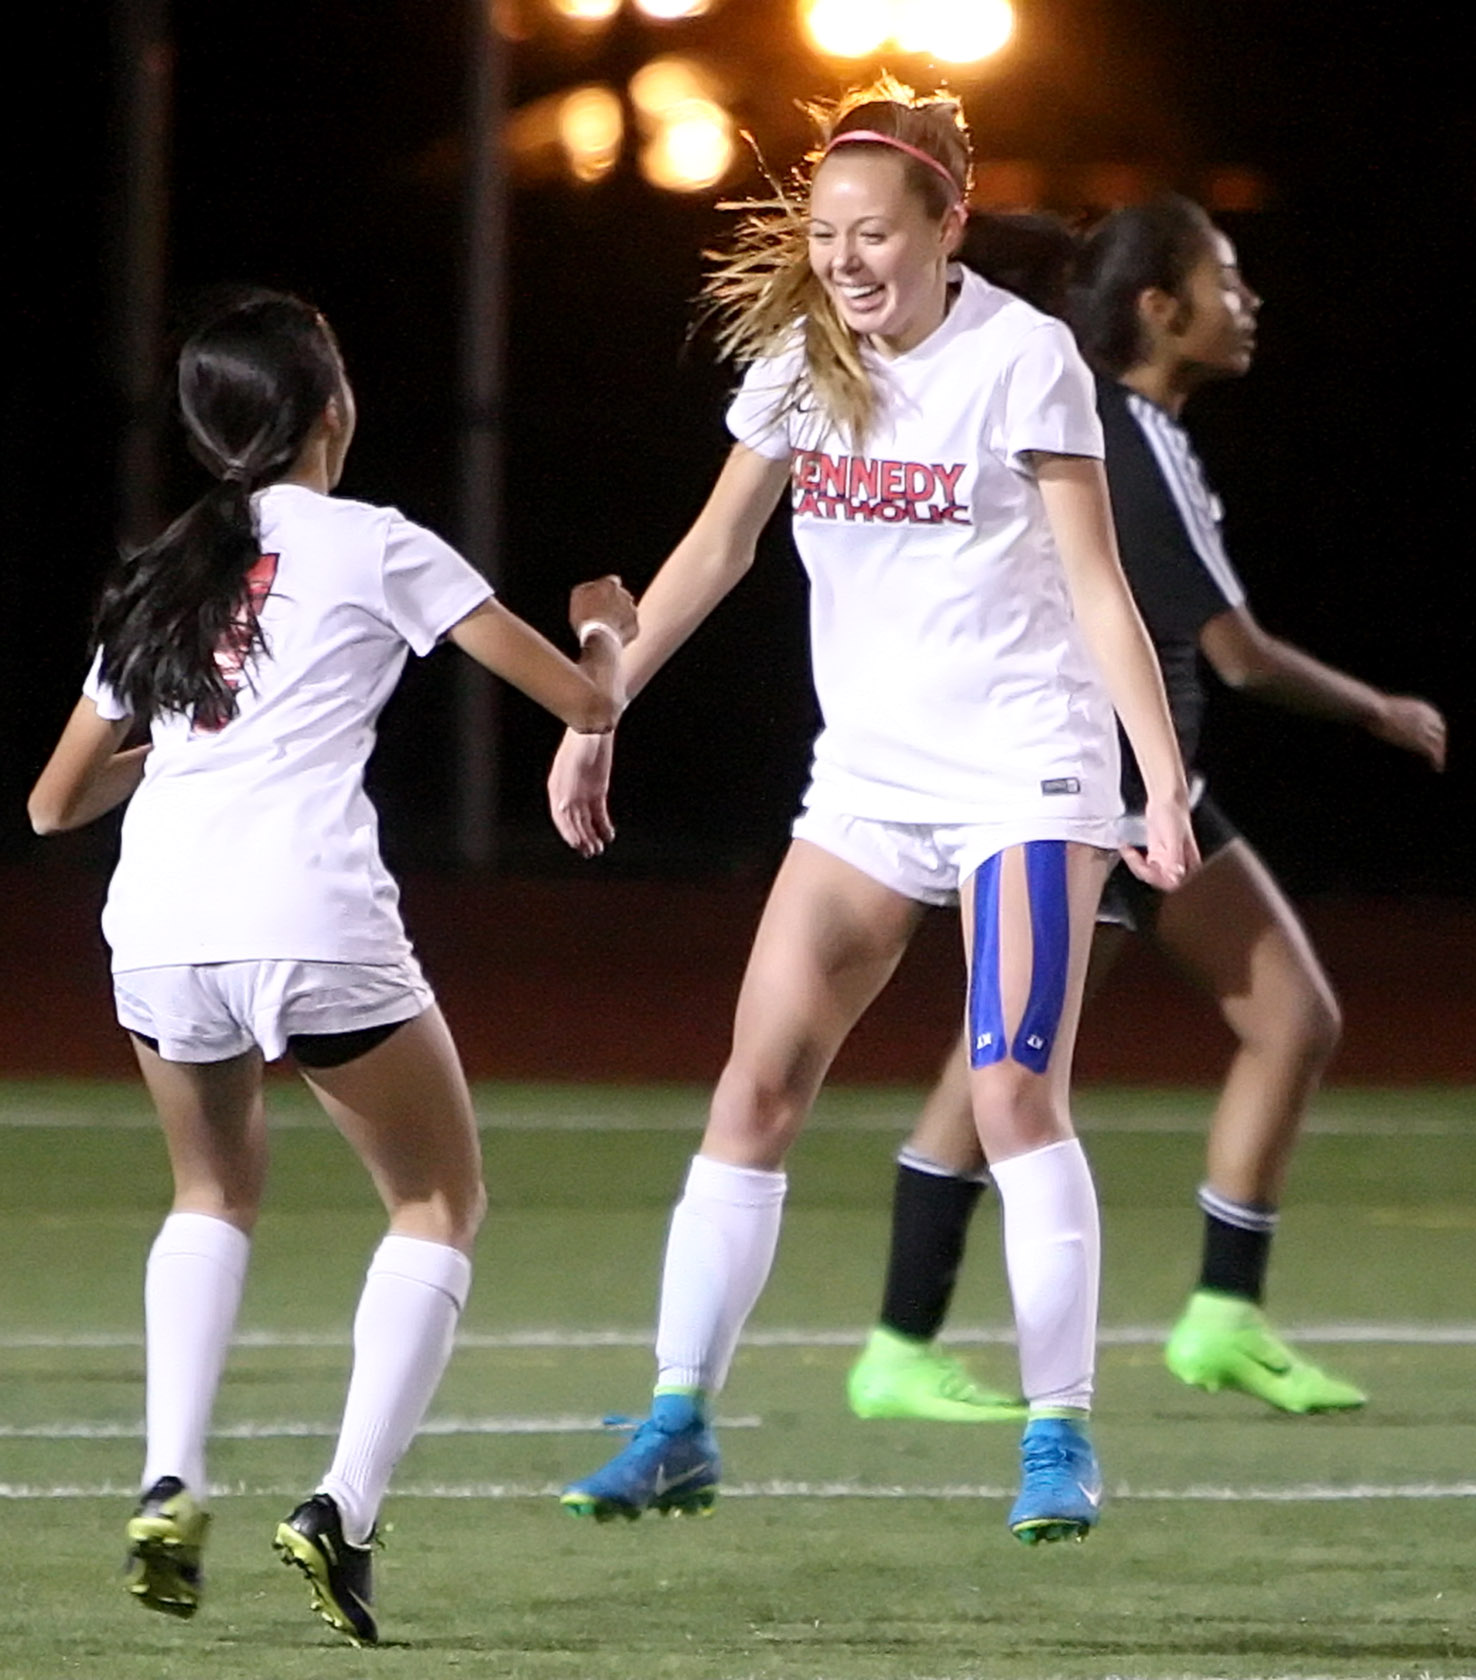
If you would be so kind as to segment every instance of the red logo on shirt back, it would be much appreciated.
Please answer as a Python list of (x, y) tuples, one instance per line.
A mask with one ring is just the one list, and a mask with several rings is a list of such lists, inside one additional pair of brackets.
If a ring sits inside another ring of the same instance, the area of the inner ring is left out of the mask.
[(792, 464), (793, 513), (831, 521), (970, 525), (969, 508), (954, 497), (966, 463), (951, 465), (833, 455), (820, 451), (796, 451)]
[[(232, 625), (223, 638), (215, 654), (217, 668), (226, 684), (234, 693), (244, 683), (244, 668), (255, 638), (261, 610), (274, 585), (280, 557), (278, 553), (261, 554), (245, 575), (241, 601)], [(216, 728), (225, 727), (222, 721)]]

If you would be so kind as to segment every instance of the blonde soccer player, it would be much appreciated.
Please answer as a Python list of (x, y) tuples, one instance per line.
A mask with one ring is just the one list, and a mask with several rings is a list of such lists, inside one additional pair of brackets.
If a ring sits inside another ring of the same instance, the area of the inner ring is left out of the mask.
[[(712, 286), (729, 349), (747, 369), (727, 420), (736, 442), (704, 509), (646, 591), (627, 678), (639, 690), (750, 567), (761, 527), (787, 493), (796, 545), (809, 576), (813, 674), (823, 716), (808, 790), (756, 936), (739, 1000), (731, 1051), (667, 1238), (652, 1411), (620, 1455), (564, 1492), (567, 1508), (599, 1517), (710, 1506), (720, 1474), (708, 1413), (772, 1263), (785, 1193), (784, 1158), (842, 1041), (891, 974), (927, 904), (962, 903), (972, 1123), (1000, 1187), (1028, 1420), (1011, 1529), (1025, 1542), (1083, 1535), (1096, 1523), (1101, 1483), (1089, 1434), (1099, 1262), (1096, 1192), (1069, 1114), (1069, 1065), (1097, 897), (1119, 844), (1117, 709), (1149, 784), (1146, 849), (1135, 866), (1159, 887), (1174, 887), (1196, 863), (1185, 782), (1159, 672), (1115, 555), (1090, 376), (1066, 328), (954, 263), (965, 220), (971, 149), (959, 105), (884, 81), (820, 113), (820, 141), (797, 195), (753, 212)], [(566, 737), (549, 779), (554, 818), (567, 841), (588, 854), (608, 841), (609, 747)]]

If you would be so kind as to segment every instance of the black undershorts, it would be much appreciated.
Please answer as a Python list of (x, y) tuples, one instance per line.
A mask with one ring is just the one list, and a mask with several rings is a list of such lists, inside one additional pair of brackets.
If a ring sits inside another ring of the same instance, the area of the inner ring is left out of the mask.
[[(344, 1032), (317, 1034), (293, 1034), (287, 1040), (288, 1051), (303, 1068), (325, 1070), (340, 1067), (372, 1050), (385, 1041), (407, 1021), (399, 1021)], [(133, 1033), (135, 1038), (157, 1054), (159, 1048), (157, 1039), (141, 1033)]]

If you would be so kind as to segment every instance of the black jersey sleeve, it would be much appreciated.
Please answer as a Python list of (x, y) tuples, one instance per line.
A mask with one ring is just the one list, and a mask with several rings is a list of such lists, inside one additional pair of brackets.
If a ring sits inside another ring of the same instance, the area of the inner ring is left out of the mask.
[(1111, 380), (1100, 380), (1098, 400), (1106, 437), (1106, 466), (1120, 551), (1128, 579), (1154, 643), (1193, 641), (1207, 621), (1244, 600), (1244, 591), (1224, 549), (1219, 533), (1217, 504), (1183, 429), (1158, 408)]
[[(1157, 654), (1178, 742), (1186, 768), (1195, 768), (1205, 704), (1198, 637), (1206, 622), (1243, 601), (1245, 593), (1225, 553), (1219, 534), (1218, 507), (1185, 433), (1170, 416), (1112, 379), (1098, 378), (1098, 405), (1104, 428), (1106, 468), (1116, 534), (1125, 573)], [(1122, 788), (1129, 810), (1142, 809), (1145, 792), (1131, 751), (1124, 740)]]

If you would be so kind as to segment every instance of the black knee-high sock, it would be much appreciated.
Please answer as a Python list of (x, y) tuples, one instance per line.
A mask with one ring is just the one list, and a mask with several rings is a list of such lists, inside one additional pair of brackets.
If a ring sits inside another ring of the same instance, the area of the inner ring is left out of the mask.
[(987, 1179), (956, 1177), (905, 1148), (899, 1156), (894, 1188), (891, 1240), (881, 1318), (881, 1324), (899, 1334), (928, 1342), (937, 1335), (949, 1308), (964, 1251), (970, 1218)]
[(1205, 1185), (1200, 1188), (1197, 1200), (1206, 1217), (1205, 1236), (1198, 1288), (1238, 1297), (1261, 1304), (1271, 1243), (1278, 1219), (1276, 1210), (1265, 1206), (1235, 1203)]

